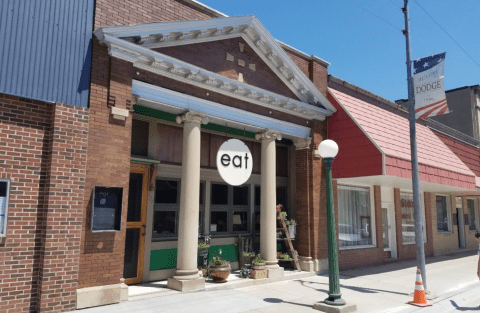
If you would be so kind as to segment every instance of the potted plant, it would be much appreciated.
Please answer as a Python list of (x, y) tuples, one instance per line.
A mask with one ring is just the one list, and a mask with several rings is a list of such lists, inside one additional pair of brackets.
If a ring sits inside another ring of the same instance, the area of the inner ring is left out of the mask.
[(290, 256), (288, 254), (284, 253), (282, 255), (281, 253), (278, 257), (279, 260), (290, 260)]
[(227, 279), (231, 272), (231, 267), (228, 261), (225, 260), (221, 257), (213, 257), (208, 270), (209, 273), (214, 282), (218, 283), (222, 283), (226, 282)]
[(250, 269), (246, 268), (248, 267), (243, 267), (240, 271), (240, 278), (246, 278), (250, 277)]
[(242, 264), (252, 264), (252, 261), (255, 256), (255, 253), (253, 252), (242, 252)]
[(265, 260), (262, 258), (261, 257), (259, 253), (252, 261), (252, 270), (261, 270), (265, 269)]
[(291, 239), (295, 239), (296, 231), (296, 227), (297, 223), (294, 219), (287, 221), (286, 224), (287, 225), (289, 234)]

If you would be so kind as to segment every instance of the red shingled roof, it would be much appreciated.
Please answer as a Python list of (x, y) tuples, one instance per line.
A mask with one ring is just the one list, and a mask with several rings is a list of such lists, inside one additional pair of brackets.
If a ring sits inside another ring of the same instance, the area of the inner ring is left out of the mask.
[[(349, 113), (360, 127), (376, 144), (385, 155), (385, 174), (400, 177), (411, 178), (410, 132), (408, 119), (340, 91), (330, 88), (330, 92), (336, 99), (329, 97), (332, 102), (338, 109), (345, 110)], [(420, 177), (422, 181), (437, 183), (471, 189), (475, 189), (475, 174), (426, 126), (416, 124), (418, 157)], [(355, 155), (355, 151), (349, 151), (350, 154)]]

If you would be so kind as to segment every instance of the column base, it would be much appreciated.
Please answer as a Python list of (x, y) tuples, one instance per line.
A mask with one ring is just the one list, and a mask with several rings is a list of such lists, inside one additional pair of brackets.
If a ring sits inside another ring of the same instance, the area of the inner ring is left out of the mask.
[(267, 270), (267, 278), (271, 278), (282, 277), (284, 276), (284, 268), (277, 265), (277, 267), (271, 268), (266, 268)]
[(205, 278), (201, 277), (199, 277), (196, 279), (183, 280), (173, 277), (175, 278), (169, 278), (167, 283), (167, 287), (171, 289), (177, 290), (182, 292), (189, 291), (200, 290), (204, 290), (205, 288)]
[(312, 257), (304, 257), (300, 256), (299, 259), (299, 264), (302, 271), (313, 272), (315, 271), (315, 268), (314, 263), (312, 259)]
[(355, 312), (357, 309), (356, 305), (352, 304), (349, 304), (338, 306), (326, 304), (326, 303), (322, 301), (323, 302), (318, 302), (313, 305), (313, 309), (329, 313), (342, 313)]

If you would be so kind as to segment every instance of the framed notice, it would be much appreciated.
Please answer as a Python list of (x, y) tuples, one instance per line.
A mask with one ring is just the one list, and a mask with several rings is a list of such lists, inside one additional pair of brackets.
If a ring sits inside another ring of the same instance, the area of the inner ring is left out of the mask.
[(121, 223), (123, 188), (113, 187), (95, 187), (93, 191), (92, 200), (92, 208), (91, 229), (93, 232), (112, 231), (119, 231)]

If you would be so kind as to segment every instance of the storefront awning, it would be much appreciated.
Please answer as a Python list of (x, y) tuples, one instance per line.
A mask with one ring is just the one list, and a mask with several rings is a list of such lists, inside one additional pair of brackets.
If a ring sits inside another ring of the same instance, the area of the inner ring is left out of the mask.
[[(408, 119), (371, 103), (376, 100), (363, 95), (360, 99), (342, 91), (329, 88), (329, 99), (339, 111), (329, 120), (329, 138), (337, 141), (340, 149), (333, 172), (335, 178), (350, 178), (370, 176), (375, 176), (377, 180), (386, 175), (392, 180), (407, 187), (411, 176), (410, 132)], [(476, 176), (430, 129), (417, 123), (416, 126), (420, 181), (423, 187), (428, 185), (430, 190), (440, 186), (448, 187), (442, 189), (459, 192), (463, 190), (476, 190)]]

